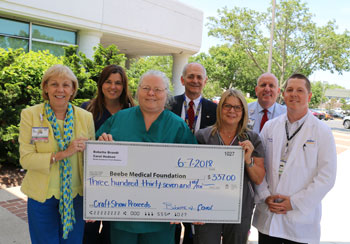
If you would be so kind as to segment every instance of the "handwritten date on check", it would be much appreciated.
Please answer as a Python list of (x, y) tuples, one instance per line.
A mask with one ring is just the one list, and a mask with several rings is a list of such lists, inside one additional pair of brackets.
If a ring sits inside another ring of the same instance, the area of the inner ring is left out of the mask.
[(87, 141), (84, 156), (84, 220), (137, 221), (172, 222), (171, 221), (217, 223), (240, 223), (242, 202), (244, 163), (244, 155), (241, 146), (231, 146), (176, 144), (113, 142)]

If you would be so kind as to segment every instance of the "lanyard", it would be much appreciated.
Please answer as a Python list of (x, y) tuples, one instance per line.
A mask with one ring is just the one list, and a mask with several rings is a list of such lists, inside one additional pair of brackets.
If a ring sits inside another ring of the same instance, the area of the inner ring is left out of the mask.
[(287, 121), (285, 123), (285, 129), (287, 140), (287, 142), (285, 148), (284, 154), (282, 156), (279, 167), (279, 176), (280, 178), (282, 174), (286, 165), (288, 154), (288, 150), (289, 142), (301, 129), (304, 124), (304, 122), (302, 123), (292, 135), (290, 138), (289, 135)]
[(302, 123), (292, 135), (290, 138), (289, 135), (287, 121), (285, 123), (285, 129), (287, 138), (287, 142), (286, 147), (288, 147), (289, 142), (301, 129), (304, 124), (304, 122)]
[[(217, 132), (218, 138), (220, 142), (220, 145), (225, 145), (225, 144), (222, 139), (219, 133), (220, 132)], [(229, 146), (233, 145), (234, 141), (237, 139), (237, 135), (236, 135), (231, 142)]]
[[(302, 123), (292, 135), (290, 138), (289, 135), (287, 121), (285, 123), (285, 128), (287, 140), (286, 147), (285, 145), (285, 150), (283, 154), (281, 159), (280, 170), (280, 176), (283, 171), (284, 166), (287, 160), (288, 154), (288, 150), (289, 142), (301, 129), (304, 124), (304, 122)], [(281, 168), (282, 166), (282, 170)]]
[[(196, 110), (196, 111), (193, 124), (192, 127), (192, 133), (196, 132), (195, 131), (197, 121), (201, 107), (202, 102), (202, 98), (201, 98)], [(189, 124), (188, 117), (188, 111), (187, 107), (188, 107), (186, 100), (186, 98), (184, 95), (184, 103), (183, 103), (185, 111), (185, 121), (188, 125)]]

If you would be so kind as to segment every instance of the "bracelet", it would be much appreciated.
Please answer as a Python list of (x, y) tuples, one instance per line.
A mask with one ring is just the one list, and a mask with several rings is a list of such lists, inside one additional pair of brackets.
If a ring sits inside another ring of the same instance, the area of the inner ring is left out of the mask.
[(54, 153), (52, 157), (52, 164), (56, 163), (56, 157), (55, 159), (56, 153)]
[(252, 156), (250, 164), (245, 164), (246, 167), (250, 168), (254, 166), (254, 160)]

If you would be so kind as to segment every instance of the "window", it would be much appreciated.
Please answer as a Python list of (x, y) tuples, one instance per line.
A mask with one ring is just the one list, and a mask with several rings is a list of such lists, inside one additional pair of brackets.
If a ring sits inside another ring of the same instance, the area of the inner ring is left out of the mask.
[(29, 27), (29, 23), (19, 22), (21, 21), (16, 21), (0, 18), (0, 47), (6, 49), (10, 47), (14, 49), (22, 48), (27, 51), (28, 49)]
[(11, 36), (25, 37), (29, 37), (29, 23), (26, 23), (18, 21), (11, 20), (0, 18), (0, 32), (1, 34), (5, 34)]
[(32, 50), (34, 51), (45, 50), (49, 50), (53, 55), (60, 56), (64, 54), (64, 46), (72, 45), (76, 45), (76, 32), (68, 30), (60, 29), (52, 27), (12, 20), (0, 17), (0, 47), (6, 49), (11, 48), (15, 49), (22, 48), (26, 51)]

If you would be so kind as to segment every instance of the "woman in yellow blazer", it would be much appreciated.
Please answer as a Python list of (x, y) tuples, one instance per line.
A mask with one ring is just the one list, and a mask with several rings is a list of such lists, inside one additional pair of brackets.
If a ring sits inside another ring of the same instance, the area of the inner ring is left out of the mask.
[(54, 65), (45, 72), (41, 85), (44, 103), (24, 109), (21, 114), (19, 141), (20, 145), (20, 163), (27, 172), (21, 187), (22, 192), (28, 196), (28, 216), (29, 230), (32, 243), (82, 243), (84, 227), (83, 214), (83, 164), (82, 153), (85, 148), (85, 140), (94, 139), (94, 124), (92, 114), (78, 107), (72, 105), (70, 101), (74, 99), (78, 89), (78, 81), (74, 74), (66, 65)]

